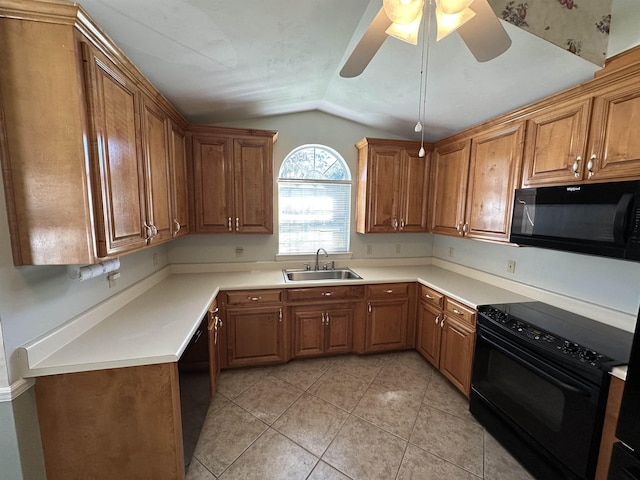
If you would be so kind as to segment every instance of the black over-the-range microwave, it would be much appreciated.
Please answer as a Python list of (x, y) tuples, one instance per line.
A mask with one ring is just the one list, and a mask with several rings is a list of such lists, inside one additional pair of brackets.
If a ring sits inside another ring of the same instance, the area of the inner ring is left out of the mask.
[(515, 193), (510, 241), (517, 244), (640, 261), (640, 181), (600, 183), (516, 189)]

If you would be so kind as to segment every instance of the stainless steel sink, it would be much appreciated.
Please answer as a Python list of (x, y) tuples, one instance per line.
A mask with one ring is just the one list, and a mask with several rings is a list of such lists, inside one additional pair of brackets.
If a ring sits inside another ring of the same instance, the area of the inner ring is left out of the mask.
[(345, 280), (360, 279), (362, 278), (350, 269), (322, 270), (285, 270), (283, 272), (285, 282), (298, 282), (305, 281), (328, 280)]

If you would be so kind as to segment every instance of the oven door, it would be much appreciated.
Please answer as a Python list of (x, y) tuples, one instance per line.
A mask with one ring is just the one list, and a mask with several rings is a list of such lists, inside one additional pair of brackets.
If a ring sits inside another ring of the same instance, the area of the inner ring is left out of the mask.
[(528, 444), (535, 442), (535, 450), (547, 453), (549, 459), (573, 472), (580, 478), (589, 478), (594, 470), (601, 428), (598, 424), (600, 401), (600, 388), (555, 367), (547, 361), (505, 338), (480, 327), (477, 337), (472, 383), (473, 391), (490, 410), (515, 430), (524, 434), (523, 441)]

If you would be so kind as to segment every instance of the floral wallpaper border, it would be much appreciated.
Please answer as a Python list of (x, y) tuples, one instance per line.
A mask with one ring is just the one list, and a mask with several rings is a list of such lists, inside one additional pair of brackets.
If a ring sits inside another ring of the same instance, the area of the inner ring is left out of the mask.
[(612, 0), (531, 0), (527, 1), (513, 0), (487, 0), (498, 17), (593, 63), (603, 67), (605, 61), (609, 36), (609, 29), (611, 20)]

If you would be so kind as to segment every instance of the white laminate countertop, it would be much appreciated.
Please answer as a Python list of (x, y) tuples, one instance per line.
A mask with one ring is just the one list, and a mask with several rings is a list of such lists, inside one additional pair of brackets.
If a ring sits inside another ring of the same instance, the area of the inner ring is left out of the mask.
[(171, 362), (178, 360), (218, 292), (224, 290), (304, 287), (345, 284), (366, 284), (392, 282), (420, 282), (475, 309), (480, 304), (531, 301), (528, 297), (431, 265), (423, 266), (373, 267), (351, 268), (363, 278), (359, 280), (316, 281), (285, 283), (281, 269), (277, 268), (249, 271), (202, 273), (172, 273), (104, 318), (94, 321), (87, 329), (70, 339), (59, 334), (59, 328), (23, 346), (18, 353), (25, 378), (57, 374)]

